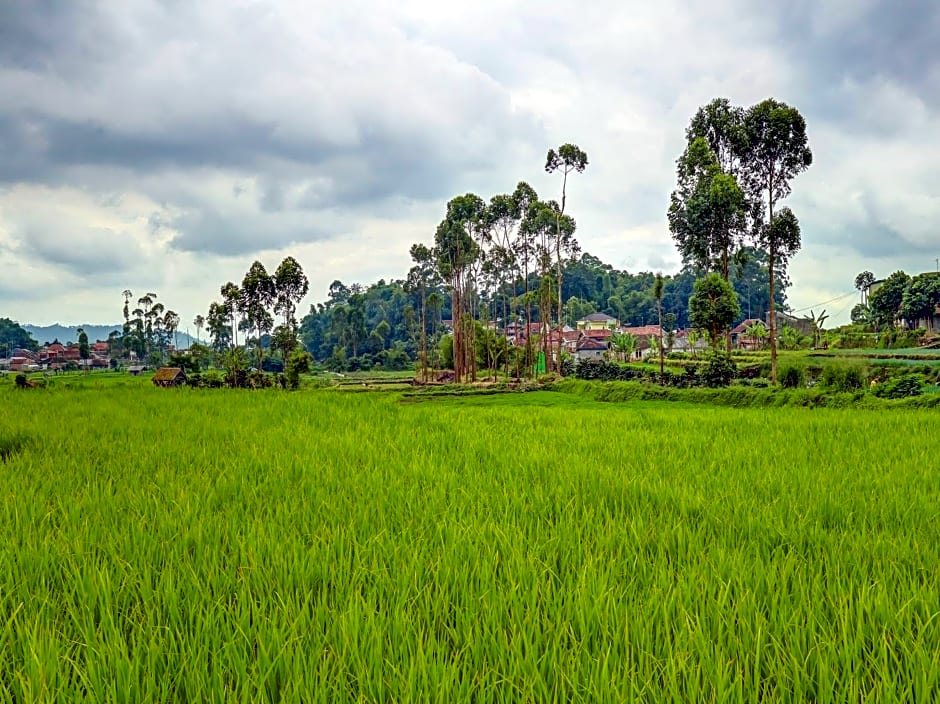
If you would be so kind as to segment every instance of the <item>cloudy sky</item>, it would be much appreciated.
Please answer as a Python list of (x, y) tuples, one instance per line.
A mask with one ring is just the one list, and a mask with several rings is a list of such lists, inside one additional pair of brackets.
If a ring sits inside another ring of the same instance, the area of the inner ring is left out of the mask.
[[(181, 0), (0, 0), (0, 314), (31, 323), (111, 323), (120, 319), (121, 290), (153, 291), (186, 322), (207, 309), (225, 280), (239, 280), (256, 257), (272, 270), (286, 253), (298, 258), (312, 280), (308, 303), (323, 299), (331, 280), (366, 282), (405, 274), (410, 242), (431, 240), (448, 198), (470, 190), (487, 198), (527, 179), (544, 197), (556, 197), (561, 183), (542, 171), (546, 149), (571, 140), (588, 152), (591, 164), (569, 189), (569, 210), (578, 220), (582, 248), (620, 268), (673, 271), (679, 264), (664, 218), (685, 127), (696, 107), (719, 95), (745, 106), (772, 96), (798, 107), (806, 118), (816, 164), (796, 179), (789, 203), (801, 219), (805, 247), (791, 265), (793, 307), (812, 306), (850, 291), (857, 271), (932, 270), (940, 251), (940, 4), (933, 0), (842, 0), (757, 3), (746, 0), (628, 1), (477, 0), (472, 3), (423, 0), (201, 0), (198, 4)], [(834, 320), (847, 318), (853, 297), (827, 305)]]

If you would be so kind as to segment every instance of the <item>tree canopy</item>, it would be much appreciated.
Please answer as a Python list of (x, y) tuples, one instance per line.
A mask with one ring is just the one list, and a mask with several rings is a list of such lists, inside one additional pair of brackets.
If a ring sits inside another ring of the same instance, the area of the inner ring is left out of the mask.
[(716, 273), (712, 273), (695, 282), (693, 294), (689, 301), (689, 313), (692, 324), (695, 328), (709, 335), (712, 347), (717, 350), (722, 334), (741, 313), (737, 297), (731, 285)]
[(38, 350), (39, 346), (37, 341), (17, 322), (9, 318), (2, 317), (0, 320), (0, 355), (5, 355), (7, 351), (18, 348), (25, 349), (32, 351)]

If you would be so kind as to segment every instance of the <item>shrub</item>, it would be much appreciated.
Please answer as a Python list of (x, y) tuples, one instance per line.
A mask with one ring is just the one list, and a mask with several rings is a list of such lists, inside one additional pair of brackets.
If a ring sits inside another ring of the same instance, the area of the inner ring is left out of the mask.
[(259, 389), (268, 388), (273, 385), (273, 379), (259, 370), (251, 371), (247, 376), (247, 387), (253, 389)]
[(202, 380), (205, 386), (209, 388), (221, 388), (225, 382), (225, 376), (220, 371), (212, 369), (205, 372), (202, 376)]
[(924, 377), (920, 374), (909, 373), (890, 379), (884, 383), (877, 386), (874, 391), (875, 395), (881, 398), (896, 399), (911, 397), (921, 395), (924, 384)]
[(844, 392), (852, 392), (861, 390), (865, 388), (867, 384), (867, 376), (864, 369), (860, 366), (853, 365), (846, 368), (841, 389)]
[(884, 332), (880, 339), (880, 347), (887, 349), (904, 349), (918, 347), (926, 334), (926, 330), (922, 328), (918, 328), (913, 330), (895, 329), (890, 329)]
[(290, 389), (295, 389), (299, 388), (301, 374), (309, 372), (311, 366), (312, 358), (310, 354), (305, 350), (301, 349), (296, 349), (291, 354), (288, 359), (283, 381), (278, 381)]
[(711, 388), (724, 387), (729, 386), (731, 382), (737, 374), (737, 368), (731, 358), (724, 354), (714, 353), (708, 360), (701, 371), (700, 377), (703, 385)]
[(780, 385), (784, 388), (803, 388), (805, 385), (805, 378), (804, 371), (801, 367), (794, 365), (787, 365), (781, 370), (779, 376)]
[(640, 380), (643, 376), (642, 372), (623, 365), (604, 361), (599, 361), (595, 362), (582, 362), (577, 368), (577, 377), (584, 380), (609, 381), (623, 381)]
[(829, 364), (822, 369), (819, 379), (819, 384), (831, 391), (851, 393), (864, 388), (867, 382), (866, 374), (859, 365), (849, 365)]

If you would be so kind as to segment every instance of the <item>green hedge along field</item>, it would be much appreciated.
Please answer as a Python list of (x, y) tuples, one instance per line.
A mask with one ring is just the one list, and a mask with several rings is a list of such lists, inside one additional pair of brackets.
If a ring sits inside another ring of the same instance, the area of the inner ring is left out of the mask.
[(546, 392), (400, 404), (392, 394), (315, 391), (301, 393), (165, 390), (140, 387), (0, 392), (0, 701), (350, 701), (723, 701), (933, 701), (940, 691), (940, 471), (940, 417), (932, 410), (739, 409), (648, 402), (607, 405), (577, 396)]

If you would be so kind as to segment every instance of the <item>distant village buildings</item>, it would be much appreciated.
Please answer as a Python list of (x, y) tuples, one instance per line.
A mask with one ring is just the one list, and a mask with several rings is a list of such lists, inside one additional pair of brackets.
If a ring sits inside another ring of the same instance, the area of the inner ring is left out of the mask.
[(78, 344), (72, 343), (65, 345), (56, 341), (41, 347), (37, 352), (19, 348), (11, 350), (9, 358), (0, 358), (0, 370), (15, 372), (24, 372), (45, 370), (56, 371), (71, 367), (94, 369), (106, 369), (110, 367), (111, 359), (109, 342), (98, 341), (89, 345), (89, 358), (82, 360)]

